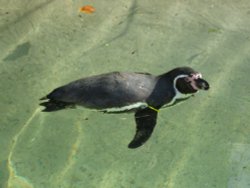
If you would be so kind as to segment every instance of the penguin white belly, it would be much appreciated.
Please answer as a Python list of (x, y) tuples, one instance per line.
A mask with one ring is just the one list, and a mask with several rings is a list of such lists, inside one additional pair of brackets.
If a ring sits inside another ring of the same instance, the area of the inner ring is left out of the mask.
[(141, 108), (142, 109), (148, 107), (147, 103), (142, 102), (138, 102), (138, 103), (131, 104), (126, 106), (120, 107), (106, 108), (108, 109), (99, 110), (101, 111), (109, 113), (116, 113), (120, 112), (129, 111), (135, 109)]

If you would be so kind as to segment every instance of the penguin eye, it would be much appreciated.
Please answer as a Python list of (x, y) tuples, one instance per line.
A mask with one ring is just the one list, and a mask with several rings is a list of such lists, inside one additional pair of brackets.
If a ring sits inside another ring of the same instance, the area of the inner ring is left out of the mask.
[(202, 77), (201, 73), (196, 73), (198, 74), (195, 74), (196, 79), (201, 78), (202, 78)]
[(190, 77), (192, 76), (188, 77), (190, 76), (186, 76), (185, 78), (184, 76), (184, 80), (189, 83), (191, 82)]
[(196, 79), (202, 78), (202, 77), (201, 73), (197, 73), (189, 75), (191, 78)]

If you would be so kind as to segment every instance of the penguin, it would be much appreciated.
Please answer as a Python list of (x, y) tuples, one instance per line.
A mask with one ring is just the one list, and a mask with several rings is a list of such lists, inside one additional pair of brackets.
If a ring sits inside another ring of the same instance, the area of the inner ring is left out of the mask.
[(210, 86), (208, 82), (202, 78), (202, 74), (189, 67), (177, 67), (163, 74), (156, 76), (149, 73), (129, 72), (114, 72), (87, 77), (71, 82), (55, 89), (50, 93), (39, 100), (43, 100), (39, 105), (46, 107), (41, 111), (45, 112), (49, 112), (61, 110), (68, 108), (74, 108), (77, 106), (82, 106), (86, 108), (94, 109), (106, 113), (115, 113), (134, 112), (134, 116), (136, 124), (136, 132), (132, 140), (127, 147), (132, 148), (137, 148), (143, 145), (150, 137), (157, 122), (157, 117), (159, 109), (175, 105), (177, 102), (185, 100), (196, 94), (200, 90), (208, 90)]

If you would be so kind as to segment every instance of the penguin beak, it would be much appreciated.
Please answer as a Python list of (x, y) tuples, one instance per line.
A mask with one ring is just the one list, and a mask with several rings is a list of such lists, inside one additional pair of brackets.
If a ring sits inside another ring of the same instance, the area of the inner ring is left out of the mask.
[(196, 85), (198, 89), (204, 90), (208, 90), (210, 86), (209, 87), (209, 83), (205, 80), (201, 78), (196, 79), (193, 81), (195, 81), (195, 85)]
[(209, 83), (206, 80), (202, 79), (202, 75), (199, 73), (195, 73), (197, 74), (191, 74), (193, 75), (189, 76), (187, 80), (188, 80), (192, 88), (197, 91), (198, 90), (208, 90), (210, 86), (209, 87)]

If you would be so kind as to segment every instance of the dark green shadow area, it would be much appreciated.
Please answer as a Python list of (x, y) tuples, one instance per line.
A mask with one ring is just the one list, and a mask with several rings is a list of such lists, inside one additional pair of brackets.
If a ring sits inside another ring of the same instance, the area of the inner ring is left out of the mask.
[(22, 56), (27, 56), (31, 47), (31, 44), (29, 42), (25, 42), (25, 43), (19, 45), (15, 48), (13, 52), (11, 52), (8, 56), (3, 59), (3, 61), (14, 61), (18, 59), (19, 58), (24, 57)]

